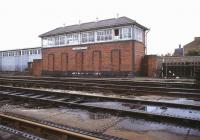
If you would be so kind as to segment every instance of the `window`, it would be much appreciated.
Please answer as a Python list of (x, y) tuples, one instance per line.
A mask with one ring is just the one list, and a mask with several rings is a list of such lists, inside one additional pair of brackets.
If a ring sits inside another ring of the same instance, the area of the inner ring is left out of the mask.
[(55, 43), (55, 39), (51, 37), (49, 38), (48, 39), (48, 46), (53, 46)]
[(125, 38), (131, 38), (131, 27), (124, 27), (126, 28), (122, 28), (123, 34), (123, 38), (127, 39)]
[(97, 41), (99, 41), (104, 40), (103, 35), (103, 31), (98, 31), (97, 34)]
[(60, 45), (64, 45), (65, 43), (65, 36), (59, 36), (60, 40)]
[(105, 40), (112, 40), (112, 30), (110, 29), (111, 30), (106, 30), (105, 33)]
[(33, 50), (33, 54), (37, 54), (37, 50)]
[(94, 41), (95, 36), (94, 38), (94, 32), (89, 32), (88, 34), (88, 38), (89, 42), (94, 42), (95, 40)]
[(57, 36), (53, 37), (45, 38), (41, 41), (43, 41), (43, 46), (45, 47), (52, 46), (56, 45), (54, 46), (64, 45), (65, 44), (66, 36), (64, 35), (60, 35), (62, 36)]
[(82, 33), (81, 36), (81, 43), (94, 42), (94, 32), (84, 32), (86, 33)]
[(48, 40), (49, 39), (46, 38), (42, 39), (42, 45), (46, 47), (47, 45), (48, 47)]
[(15, 56), (18, 56), (18, 52), (16, 50), (14, 53)]
[(109, 29), (105, 30), (97, 31), (97, 41), (103, 41), (112, 40), (112, 29)]
[(29, 55), (29, 51), (28, 50), (24, 50), (24, 54), (27, 55)]
[(132, 39), (133, 32), (134, 34), (134, 39), (142, 42), (143, 40), (143, 30), (138, 27), (135, 26), (133, 31), (131, 26), (125, 26), (123, 27), (117, 27), (113, 29), (109, 28), (110, 29), (104, 29), (92, 31), (82, 32), (67, 34), (67, 35), (65, 34), (56, 36), (52, 36), (44, 38), (42, 38), (42, 43), (44, 47), (51, 47), (63, 45), (76, 45), (82, 43), (91, 43), (96, 41), (97, 42), (101, 42), (114, 40), (127, 39)]
[(21, 56), (21, 50), (16, 52), (18, 53), (18, 56)]
[(5, 56), (8, 56), (8, 54), (9, 53), (5, 52)]
[(14, 51), (10, 51), (12, 52), (8, 52), (8, 56), (14, 56)]
[(114, 35), (117, 36), (119, 36), (119, 29), (115, 29), (114, 31)]
[(134, 30), (134, 39), (138, 41), (143, 42), (143, 30), (141, 28), (137, 27), (135, 27)]
[(55, 39), (55, 45), (58, 46), (59, 44), (59, 36), (56, 36)]
[(41, 52), (40, 48), (38, 51), (38, 54), (42, 53)]
[(86, 43), (87, 42), (88, 34), (86, 33), (82, 33), (81, 36), (81, 41), (82, 43)]
[(71, 34), (67, 35), (67, 44), (77, 44), (79, 41), (78, 34)]

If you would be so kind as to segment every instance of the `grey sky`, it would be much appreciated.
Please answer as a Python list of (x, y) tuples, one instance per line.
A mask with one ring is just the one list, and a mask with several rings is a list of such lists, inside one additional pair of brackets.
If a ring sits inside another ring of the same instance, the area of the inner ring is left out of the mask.
[(41, 41), (38, 35), (58, 27), (65, 25), (78, 24), (79, 20), (82, 22), (86, 22), (95, 21), (96, 17), (100, 19), (98, 20), (116, 17), (116, 14), (119, 13), (119, 16), (126, 16), (135, 20), (146, 27), (150, 28), (150, 32), (148, 34), (148, 54), (160, 54), (169, 52), (173, 52), (174, 48), (178, 47), (179, 43), (183, 45), (193, 40), (194, 36), (200, 36), (200, 0), (70, 0), (72, 1), (64, 0), (2, 0), (0, 3), (0, 42), (1, 40), (0, 50), (35, 47), (40, 46)]

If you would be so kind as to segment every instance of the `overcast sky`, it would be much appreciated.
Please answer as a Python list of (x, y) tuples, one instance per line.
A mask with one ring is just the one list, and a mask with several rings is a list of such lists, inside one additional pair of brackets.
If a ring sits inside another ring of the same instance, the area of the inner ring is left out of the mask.
[(67, 25), (78, 24), (79, 20), (82, 22), (87, 22), (94, 21), (98, 16), (99, 20), (116, 17), (116, 14), (119, 13), (119, 16), (126, 16), (151, 29), (148, 35), (148, 54), (164, 54), (168, 52), (173, 52), (174, 48), (177, 48), (179, 44), (183, 45), (193, 40), (195, 36), (200, 36), (200, 0), (69, 0), (2, 0), (0, 3), (0, 43), (1, 41), (0, 50), (23, 48), (37, 47), (41, 45), (41, 41), (38, 35), (58, 27), (63, 26), (63, 24)]

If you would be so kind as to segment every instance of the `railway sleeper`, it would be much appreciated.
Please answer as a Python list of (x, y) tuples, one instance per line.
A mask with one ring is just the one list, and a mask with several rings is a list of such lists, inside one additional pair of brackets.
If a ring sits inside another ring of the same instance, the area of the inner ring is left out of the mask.
[[(200, 120), (192, 119), (193, 118), (175, 116), (163, 114), (164, 115), (160, 114), (148, 113), (141, 111), (128, 111), (124, 110), (107, 108), (103, 107), (99, 107), (88, 105), (84, 105), (76, 103), (72, 103), (60, 101), (50, 100), (46, 99), (34, 98), (23, 97), (15, 96), (11, 96), (19, 99), (24, 98), (31, 101), (36, 101), (40, 103), (44, 103), (58, 105), (67, 106), (71, 108), (78, 109), (82, 109), (90, 111), (98, 112), (102, 112), (107, 113), (114, 115), (126, 117), (143, 118), (149, 120), (158, 121), (158, 120), (163, 122), (179, 124), (180, 125), (194, 127), (200, 129)], [(8, 94), (7, 96), (9, 96)]]

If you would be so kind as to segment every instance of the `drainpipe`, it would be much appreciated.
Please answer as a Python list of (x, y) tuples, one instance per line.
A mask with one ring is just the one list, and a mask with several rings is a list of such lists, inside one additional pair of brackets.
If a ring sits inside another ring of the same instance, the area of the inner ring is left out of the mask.
[(135, 39), (132, 43), (132, 74), (131, 74), (133, 78), (135, 75)]
[(149, 28), (145, 34), (145, 56), (147, 53), (147, 34), (148, 34), (150, 30)]
[(136, 76), (134, 75), (135, 69), (135, 29), (134, 31), (135, 27), (133, 24), (132, 29), (132, 54), (131, 61), (132, 59), (131, 63), (132, 67), (131, 69), (132, 69), (131, 77), (132, 77)]

